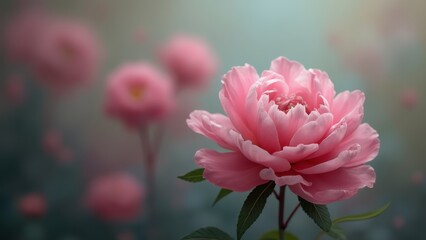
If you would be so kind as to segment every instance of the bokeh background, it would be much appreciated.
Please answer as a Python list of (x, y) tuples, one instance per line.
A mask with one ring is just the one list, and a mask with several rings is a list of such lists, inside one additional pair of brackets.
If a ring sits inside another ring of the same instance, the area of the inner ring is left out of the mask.
[[(177, 239), (201, 227), (216, 226), (235, 236), (235, 227), (239, 211), (247, 193), (233, 193), (212, 209), (211, 205), (219, 189), (206, 182), (191, 185), (176, 178), (197, 167), (192, 158), (196, 150), (203, 147), (219, 148), (210, 141), (192, 132), (186, 127), (185, 120), (192, 109), (203, 109), (213, 112), (222, 112), (218, 97), (221, 76), (232, 67), (249, 63), (261, 71), (268, 68), (271, 60), (279, 56), (284, 56), (302, 63), (308, 68), (317, 68), (326, 71), (334, 82), (337, 91), (360, 89), (366, 93), (365, 120), (379, 132), (381, 141), (381, 153), (372, 163), (378, 175), (374, 189), (363, 189), (353, 199), (329, 205), (333, 217), (369, 211), (391, 201), (391, 207), (381, 216), (373, 220), (341, 224), (349, 239), (422, 239), (426, 223), (424, 205), (426, 194), (424, 150), (426, 146), (425, 140), (426, 46), (426, 1), (385, 0), (371, 1), (324, 1), (164, 0), (149, 1), (129, 0), (80, 0), (23, 1), (7, 0), (0, 3), (1, 27), (21, 8), (31, 5), (41, 6), (58, 15), (76, 18), (92, 26), (103, 50), (100, 67), (95, 82), (64, 97), (54, 97), (25, 69), (10, 62), (3, 52), (0, 59), (0, 239), (58, 239), (62, 240), (109, 239), (145, 239), (147, 228), (147, 209), (142, 209), (142, 214), (132, 221), (110, 223), (95, 216), (84, 203), (83, 199), (89, 182), (96, 177), (109, 172), (124, 171), (132, 174), (144, 185), (144, 166), (141, 159), (143, 155), (138, 134), (124, 127), (117, 121), (106, 116), (103, 110), (107, 75), (123, 63), (143, 60), (159, 65), (156, 53), (159, 45), (176, 33), (185, 33), (203, 37), (210, 45), (218, 59), (219, 65), (216, 75), (205, 89), (187, 90), (177, 100), (179, 108), (168, 122), (156, 172), (157, 190), (158, 239)], [(277, 203), (271, 198), (259, 219), (246, 233), (246, 239), (257, 239), (263, 232), (276, 228)], [(40, 193), (46, 199), (46, 210), (43, 216), (37, 219), (25, 217), (19, 208), (19, 199), (31, 192)], [(299, 211), (288, 229), (303, 239), (313, 239), (319, 230), (307, 216)], [(60, 136), (64, 150), (60, 156), (51, 154), (43, 148), (43, 136), (50, 130)], [(21, 93), (24, 97), (22, 101), (14, 101), (8, 89), (8, 80), (13, 75), (22, 79)], [(288, 193), (288, 213), (296, 203), (294, 195)]]

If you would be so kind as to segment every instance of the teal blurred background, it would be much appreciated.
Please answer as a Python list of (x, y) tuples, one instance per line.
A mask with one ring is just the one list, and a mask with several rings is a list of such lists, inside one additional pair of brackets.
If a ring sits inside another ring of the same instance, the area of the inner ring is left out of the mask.
[[(210, 43), (220, 61), (220, 67), (209, 88), (199, 92), (188, 91), (179, 98), (180, 109), (168, 125), (157, 172), (157, 209), (160, 226), (159, 239), (177, 239), (201, 227), (216, 226), (235, 236), (235, 226), (240, 208), (247, 193), (233, 193), (212, 209), (212, 203), (219, 189), (208, 183), (189, 184), (175, 178), (197, 167), (192, 159), (196, 150), (206, 147), (218, 149), (215, 144), (187, 129), (185, 119), (192, 109), (202, 109), (212, 112), (223, 112), (218, 99), (221, 76), (232, 67), (249, 63), (260, 72), (268, 68), (271, 60), (279, 56), (284, 56), (302, 63), (308, 68), (316, 68), (326, 71), (334, 83), (337, 91), (360, 89), (366, 93), (365, 120), (379, 132), (381, 141), (381, 153), (372, 163), (377, 172), (377, 181), (374, 189), (363, 189), (353, 199), (329, 205), (333, 217), (369, 211), (392, 201), (390, 209), (381, 216), (373, 220), (342, 225), (349, 239), (419, 239), (423, 238), (422, 228), (426, 225), (424, 205), (426, 194), (424, 150), (426, 146), (425, 110), (426, 74), (426, 18), (423, 13), (426, 3), (422, 1), (334, 1), (330, 0), (316, 1), (170, 0), (142, 1), (84, 0), (78, 1), (53, 0), (37, 2), (57, 14), (79, 18), (94, 26), (104, 49), (102, 66), (96, 82), (90, 86), (60, 100), (54, 100), (24, 71), (8, 63), (2, 54), (0, 69), (0, 86), (4, 85), (7, 76), (17, 72), (24, 76), (27, 99), (25, 103), (17, 107), (9, 106), (2, 96), (0, 106), (0, 239), (83, 239), (117, 239), (122, 232), (134, 233), (135, 239), (143, 239), (147, 219), (143, 214), (133, 222), (117, 224), (106, 223), (93, 216), (84, 206), (81, 199), (88, 181), (95, 176), (109, 171), (122, 170), (130, 172), (143, 181), (142, 153), (138, 136), (104, 115), (103, 107), (106, 76), (121, 63), (144, 60), (157, 64), (155, 54), (157, 47), (175, 33), (185, 33), (201, 36)], [(50, 128), (58, 129), (63, 136), (65, 144), (72, 150), (72, 162), (61, 164), (42, 151), (40, 140), (44, 131)], [(33, 191), (43, 192), (47, 200), (47, 214), (42, 220), (29, 220), (22, 217), (16, 209), (16, 201), (20, 196)], [(246, 234), (246, 239), (258, 239), (263, 232), (276, 228), (277, 205), (271, 197), (261, 216)], [(320, 229), (300, 210), (288, 229), (302, 239), (313, 239)], [(9, 1), (0, 2), (2, 26), (17, 8), (32, 1)], [(288, 194), (288, 213), (296, 203), (294, 195)], [(415, 99), (408, 103), (406, 98)]]

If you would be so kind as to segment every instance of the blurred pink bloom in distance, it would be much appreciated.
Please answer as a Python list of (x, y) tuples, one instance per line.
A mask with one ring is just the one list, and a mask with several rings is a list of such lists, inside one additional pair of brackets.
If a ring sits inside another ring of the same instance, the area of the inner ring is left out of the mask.
[(106, 221), (130, 221), (136, 218), (141, 213), (141, 205), (145, 195), (145, 188), (139, 183), (137, 179), (130, 175), (125, 173), (114, 173), (104, 176), (102, 176), (94, 180), (89, 184), (86, 199), (88, 207), (100, 218)]
[(32, 8), (25, 9), (18, 13), (7, 21), (2, 37), (4, 49), (9, 60), (16, 63), (23, 63), (27, 64), (31, 62), (33, 58), (35, 46), (38, 42), (38, 40), (44, 31), (49, 22), (48, 17), (45, 12), (40, 9)]
[(217, 60), (208, 44), (200, 38), (196, 37), (181, 35), (179, 35), (172, 38), (160, 48), (159, 56), (160, 60), (177, 82), (178, 87), (182, 87), (197, 88), (205, 86), (213, 78), (217, 68)]
[(223, 108), (227, 116), (220, 114), (212, 114), (206, 111), (198, 110), (191, 113), (187, 123), (192, 130), (209, 138), (228, 151), (224, 153), (209, 149), (198, 150), (195, 155), (195, 162), (204, 169), (204, 177), (217, 186), (239, 192), (247, 191), (269, 181), (274, 181), (279, 186), (287, 185), (295, 194), (313, 203), (326, 204), (354, 196), (363, 187), (373, 187), (376, 178), (374, 169), (366, 163), (372, 160), (378, 155), (380, 144), (377, 132), (368, 124), (362, 123), (363, 115), (364, 94), (360, 90), (346, 91), (336, 95), (333, 84), (326, 72), (315, 69), (307, 69), (300, 63), (280, 57), (272, 61), (270, 69), (263, 72), (259, 78), (255, 68), (247, 64), (239, 67), (234, 67), (224, 75), (219, 96)]
[(135, 240), (135, 237), (133, 233), (131, 232), (120, 232), (117, 236), (117, 240)]
[(20, 76), (16, 75), (10, 75), (6, 80), (5, 86), (4, 93), (8, 102), (14, 105), (18, 105), (23, 103), (25, 101), (26, 95), (25, 85), (22, 78)]
[(403, 217), (398, 215), (394, 217), (393, 220), (393, 224), (395, 229), (400, 229), (405, 225), (405, 221)]
[(71, 162), (73, 158), (73, 152), (68, 147), (64, 145), (61, 134), (56, 130), (54, 129), (50, 129), (45, 131), (42, 137), (42, 146), (44, 151), (48, 154), (55, 158), (59, 163), (64, 164)]
[(18, 203), (19, 209), (22, 215), (29, 218), (39, 218), (45, 215), (46, 209), (46, 200), (43, 195), (42, 195), (38, 193), (29, 193), (21, 198)]
[(418, 102), (418, 95), (416, 90), (412, 89), (406, 89), (401, 92), (401, 101), (402, 105), (406, 108), (412, 108), (416, 106)]
[(417, 184), (418, 185), (423, 183), (424, 181), (424, 175), (422, 171), (421, 170), (417, 170), (413, 172), (411, 176), (411, 180), (413, 184)]
[(174, 108), (175, 104), (174, 94), (172, 82), (164, 75), (152, 66), (146, 63), (141, 62), (139, 63), (130, 63), (122, 66), (111, 74), (108, 80), (106, 94), (105, 110), (108, 115), (118, 118), (124, 122), (124, 124), (130, 128), (137, 128), (153, 121), (160, 121), (169, 115)]
[(78, 86), (83, 86), (88, 84), (95, 79), (100, 59), (100, 47), (94, 34), (89, 27), (76, 21), (71, 21), (59, 19), (53, 19), (43, 32), (42, 36), (39, 39), (34, 51), (34, 59), (31, 66), (34, 73), (38, 80), (52, 90), (62, 93), (66, 92)]

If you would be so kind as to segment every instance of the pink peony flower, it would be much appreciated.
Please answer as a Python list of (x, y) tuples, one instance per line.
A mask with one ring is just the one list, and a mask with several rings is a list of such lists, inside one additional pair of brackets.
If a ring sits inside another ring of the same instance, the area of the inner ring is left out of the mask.
[(174, 109), (174, 102), (173, 87), (170, 81), (156, 69), (147, 63), (131, 63), (123, 66), (113, 72), (109, 78), (107, 88), (107, 95), (105, 107), (107, 113), (112, 116), (121, 119), (129, 128), (136, 128), (147, 123), (153, 121), (162, 120)]
[(373, 168), (364, 164), (377, 156), (379, 149), (378, 133), (366, 123), (362, 123), (363, 113), (364, 94), (358, 90), (352, 92), (346, 91), (336, 95), (333, 84), (326, 73), (315, 69), (306, 70), (300, 63), (280, 57), (272, 61), (270, 69), (263, 72), (260, 77), (252, 66), (233, 67), (223, 78), (223, 87), (219, 94), (220, 101), (228, 116), (197, 110), (191, 113), (187, 123), (192, 130), (213, 140), (228, 151), (223, 153), (208, 149), (198, 150), (195, 155), (195, 162), (205, 169), (204, 176), (207, 180), (220, 187), (237, 191), (247, 191), (268, 181), (273, 181), (280, 186), (288, 185), (295, 194), (311, 202), (318, 204), (325, 204), (349, 198), (356, 194), (359, 189), (367, 186), (371, 188), (375, 182), (375, 172)]
[(49, 88), (62, 93), (81, 85), (86, 85), (91, 82), (95, 78), (99, 63), (100, 57), (100, 48), (93, 32), (86, 26), (77, 22), (57, 20), (53, 20), (44, 31), (37, 44), (34, 51), (34, 60), (32, 64), (33, 71), (37, 78)]
[(180, 35), (169, 40), (160, 50), (160, 59), (178, 83), (179, 86), (186, 87), (200, 87), (206, 85), (213, 77), (217, 69), (217, 60), (206, 42), (199, 38)]
[(38, 193), (31, 193), (27, 195), (26, 195), (19, 200), (18, 205), (19, 209), (22, 214), (23, 215), (30, 218), (39, 218), (43, 216), (45, 214), (46, 210), (46, 201), (43, 195), (42, 195)]
[(30, 8), (22, 11), (9, 19), (5, 26), (2, 38), (4, 47), (6, 54), (11, 61), (15, 62), (29, 64), (33, 59), (35, 45), (49, 23), (48, 18), (45, 12), (39, 9)]
[(87, 196), (86, 200), (89, 208), (100, 218), (107, 221), (127, 221), (132, 220), (140, 214), (142, 201), (144, 199), (145, 191), (143, 186), (133, 177), (125, 173), (116, 173), (97, 178), (92, 182), (91, 182), (88, 188)]

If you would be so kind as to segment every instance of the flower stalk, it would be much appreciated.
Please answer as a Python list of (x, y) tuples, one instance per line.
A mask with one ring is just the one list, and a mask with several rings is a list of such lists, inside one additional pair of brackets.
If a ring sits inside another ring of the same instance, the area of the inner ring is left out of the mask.
[(289, 223), (299, 208), (300, 207), (300, 203), (294, 208), (288, 217), (286, 221), (285, 218), (285, 194), (286, 186), (284, 185), (285, 186), (281, 186), (278, 194), (274, 191), (275, 197), (276, 195), (278, 202), (279, 200), (278, 220), (279, 236), (279, 240), (284, 240), (285, 238), (285, 231), (288, 226)]
[(283, 185), (285, 186), (281, 186), (280, 189), (278, 196), (279, 206), (278, 222), (279, 234), (279, 240), (284, 240), (284, 234), (286, 226), (285, 222), (284, 221), (285, 201), (285, 187), (287, 186)]
[(156, 239), (156, 214), (155, 207), (156, 200), (155, 193), (156, 195), (155, 176), (155, 172), (156, 168), (155, 166), (158, 155), (160, 148), (163, 132), (160, 126), (153, 139), (151, 144), (151, 140), (148, 126), (143, 126), (140, 131), (140, 137), (142, 145), (143, 154), (143, 161), (145, 168), (145, 173), (148, 195), (148, 202), (147, 200), (148, 208), (148, 239)]

